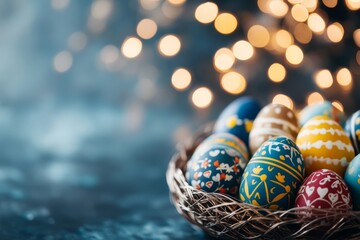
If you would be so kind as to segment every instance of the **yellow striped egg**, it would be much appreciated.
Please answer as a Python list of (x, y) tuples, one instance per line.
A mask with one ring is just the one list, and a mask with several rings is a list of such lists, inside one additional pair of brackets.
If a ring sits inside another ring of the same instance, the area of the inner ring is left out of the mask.
[(318, 116), (309, 120), (300, 131), (297, 137), (296, 143), (303, 155), (305, 163), (306, 173), (308, 175), (317, 170), (322, 169), (330, 169), (344, 177), (344, 173), (349, 163), (354, 157), (354, 149), (349, 138), (341, 126), (337, 122), (326, 116)]

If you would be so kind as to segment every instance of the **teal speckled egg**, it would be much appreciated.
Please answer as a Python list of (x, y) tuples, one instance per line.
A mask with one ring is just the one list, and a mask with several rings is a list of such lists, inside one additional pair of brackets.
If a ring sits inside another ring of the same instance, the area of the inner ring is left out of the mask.
[(241, 180), (239, 193), (241, 201), (258, 206), (260, 206), (271, 209), (277, 209), (282, 210), (291, 208), (294, 204), (295, 198), (305, 176), (305, 168), (303, 158), (299, 149), (293, 141), (286, 137), (277, 137), (269, 140), (262, 144), (261, 146), (251, 159), (246, 167)]
[(303, 126), (307, 121), (316, 116), (326, 116), (334, 120), (339, 123), (343, 128), (346, 122), (346, 118), (345, 114), (334, 106), (333, 106), (331, 102), (326, 101), (324, 102), (311, 105), (310, 105), (305, 108), (300, 112), (299, 121), (301, 126)]
[(344, 178), (345, 182), (349, 188), (351, 196), (353, 200), (353, 209), (359, 211), (360, 209), (360, 154), (359, 154), (351, 161), (345, 173), (345, 177)]

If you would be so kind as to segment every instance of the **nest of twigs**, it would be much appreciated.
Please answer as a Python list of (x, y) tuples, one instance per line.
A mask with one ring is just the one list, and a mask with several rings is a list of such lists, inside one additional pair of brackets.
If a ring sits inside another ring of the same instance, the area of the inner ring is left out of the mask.
[(216, 193), (208, 193), (194, 188), (188, 184), (185, 178), (186, 166), (187, 162), (191, 157), (196, 147), (212, 132), (212, 125), (210, 125), (194, 135), (192, 139), (178, 146), (178, 150), (171, 160), (168, 167), (167, 174), (167, 182), (170, 190), (172, 202), (180, 214), (192, 224), (198, 226), (211, 236), (226, 239), (360, 239), (360, 211), (337, 212), (331, 209), (293, 208), (285, 211), (271, 210), (243, 203), (238, 199), (233, 198), (229, 196)]

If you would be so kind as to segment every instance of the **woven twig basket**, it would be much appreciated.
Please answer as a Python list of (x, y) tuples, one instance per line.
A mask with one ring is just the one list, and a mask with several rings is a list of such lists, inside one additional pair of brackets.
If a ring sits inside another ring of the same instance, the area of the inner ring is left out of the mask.
[(212, 125), (208, 125), (202, 130), (194, 135), (192, 139), (178, 146), (178, 150), (171, 160), (169, 164), (166, 176), (171, 195), (172, 202), (180, 214), (192, 224), (198, 226), (211, 236), (226, 239), (340, 239), (360, 239), (360, 211), (337, 212), (332, 209), (293, 208), (285, 211), (275, 211), (243, 203), (239, 200), (228, 196), (216, 193), (209, 193), (198, 190), (189, 185), (185, 179), (186, 165), (197, 146), (211, 133)]

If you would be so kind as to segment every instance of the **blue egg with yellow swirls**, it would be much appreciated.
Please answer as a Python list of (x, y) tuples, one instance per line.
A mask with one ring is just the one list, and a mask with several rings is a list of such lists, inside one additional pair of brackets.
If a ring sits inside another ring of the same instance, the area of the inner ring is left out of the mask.
[(190, 160), (187, 165), (186, 178), (189, 184), (195, 188), (207, 192), (212, 192), (226, 194), (234, 197), (238, 196), (238, 190), (243, 170), (240, 165), (240, 157), (237, 151), (229, 147), (215, 147), (208, 149)]
[(307, 121), (316, 116), (326, 116), (334, 120), (339, 123), (343, 128), (346, 122), (346, 118), (345, 114), (334, 106), (333, 106), (331, 102), (325, 101), (321, 103), (318, 103), (305, 107), (300, 113), (299, 120), (301, 126), (303, 126)]
[(353, 202), (353, 209), (359, 212), (360, 208), (360, 154), (358, 154), (350, 163), (345, 173), (345, 177), (344, 178), (345, 182), (349, 189)]
[(284, 210), (293, 207), (296, 196), (304, 178), (305, 174), (305, 167), (303, 158), (299, 149), (293, 141), (286, 137), (277, 137), (269, 140), (262, 144), (260, 148), (256, 152), (249, 162), (245, 170), (241, 180), (239, 194), (241, 202), (276, 210)]
[(220, 133), (224, 132), (229, 133), (234, 135), (244, 142), (248, 148), (249, 133), (252, 127), (253, 120), (255, 119), (261, 108), (260, 104), (257, 101), (250, 97), (242, 97), (237, 99), (228, 105), (222, 112), (216, 122), (214, 128), (214, 133)]
[(360, 110), (356, 112), (347, 120), (345, 127), (345, 131), (350, 138), (354, 148), (355, 152), (355, 154), (359, 154), (360, 152)]

